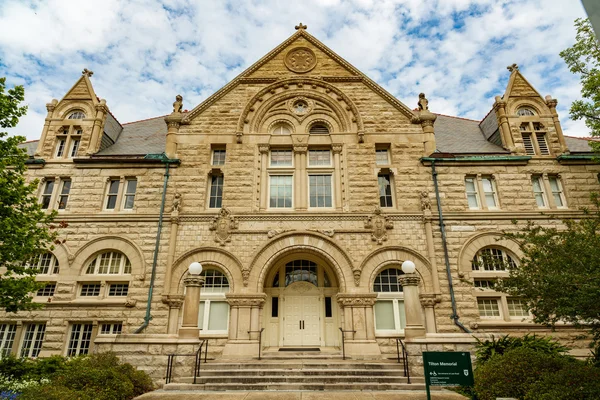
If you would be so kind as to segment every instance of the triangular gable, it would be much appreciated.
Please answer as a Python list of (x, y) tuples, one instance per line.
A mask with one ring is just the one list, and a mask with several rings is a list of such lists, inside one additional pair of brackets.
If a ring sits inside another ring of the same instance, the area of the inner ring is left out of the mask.
[(89, 78), (88, 74), (83, 74), (80, 78), (72, 87), (63, 98), (62, 100), (92, 100), (94, 104), (98, 103), (98, 99), (96, 95), (91, 82)]
[(504, 95), (505, 100), (512, 96), (513, 97), (520, 97), (524, 96), (529, 97), (542, 97), (537, 91), (526, 79), (520, 72), (517, 67), (514, 67), (511, 73), (505, 94)]
[(260, 81), (261, 77), (252, 78), (251, 75), (274, 58), (301, 37), (335, 61), (349, 73), (349, 77), (358, 81), (364, 82), (364, 84), (377, 93), (407, 117), (411, 118), (415, 115), (410, 108), (405, 105), (384, 89), (348, 62), (334, 52), (304, 29), (300, 28), (295, 33), (256, 62), (215, 93), (193, 109), (185, 116), (184, 121), (189, 121), (199, 114), (226, 94), (240, 83), (244, 78)]

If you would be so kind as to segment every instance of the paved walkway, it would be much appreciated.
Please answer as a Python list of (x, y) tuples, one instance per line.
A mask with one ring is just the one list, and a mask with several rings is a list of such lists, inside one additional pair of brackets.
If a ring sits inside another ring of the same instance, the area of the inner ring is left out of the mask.
[[(159, 390), (139, 396), (135, 400), (238, 400), (427, 400), (426, 391), (402, 391), (368, 392), (370, 391), (356, 392), (349, 391), (341, 392), (315, 392), (311, 391), (297, 392), (290, 391), (266, 392), (247, 392), (243, 391), (237, 392), (214, 392), (192, 391), (166, 391)], [(437, 390), (431, 393), (432, 400), (465, 400), (465, 397), (453, 392), (446, 390), (439, 391)]]

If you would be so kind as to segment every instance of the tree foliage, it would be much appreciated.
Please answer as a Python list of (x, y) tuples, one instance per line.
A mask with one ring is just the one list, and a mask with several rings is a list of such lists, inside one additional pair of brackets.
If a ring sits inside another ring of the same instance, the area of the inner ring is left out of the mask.
[[(40, 284), (35, 282), (36, 270), (27, 266), (28, 262), (50, 249), (56, 237), (55, 227), (52, 223), (55, 214), (43, 212), (34, 194), (37, 188), (38, 181), (27, 183), (25, 177), (27, 154), (17, 146), (26, 139), (20, 136), (8, 137), (7, 132), (0, 131), (0, 306), (11, 312), (39, 307), (32, 300), (31, 293), (39, 288)], [(6, 91), (5, 78), (0, 78), (0, 128), (11, 128), (16, 126), (20, 117), (26, 113), (27, 108), (20, 103), (24, 100), (24, 90), (22, 86), (17, 86)]]
[[(574, 101), (571, 106), (570, 111), (570, 115), (572, 119), (577, 120), (583, 119), (591, 131), (592, 136), (600, 136), (600, 45), (594, 34), (592, 26), (589, 20), (580, 18), (575, 20), (576, 34), (576, 43), (564, 51), (560, 52), (560, 56), (564, 59), (571, 72), (580, 76), (582, 87), (581, 92), (583, 99)], [(600, 150), (600, 144), (596, 143), (592, 143), (596, 150)]]
[(579, 327), (591, 328), (596, 340), (600, 339), (600, 272), (600, 200), (595, 193), (592, 197), (594, 206), (593, 210), (584, 210), (586, 216), (578, 220), (563, 220), (565, 228), (542, 227), (529, 222), (523, 231), (515, 233), (505, 233), (503, 237), (517, 241), (523, 254), (519, 265), (509, 264), (505, 266), (509, 273), (509, 277), (502, 280), (497, 284), (496, 289), (525, 300), (535, 322), (553, 326), (562, 321), (572, 323)]

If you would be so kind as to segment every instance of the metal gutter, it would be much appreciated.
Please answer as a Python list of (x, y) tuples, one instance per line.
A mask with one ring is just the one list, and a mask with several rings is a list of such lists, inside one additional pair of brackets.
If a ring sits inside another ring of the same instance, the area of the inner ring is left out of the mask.
[(451, 272), (445, 227), (443, 216), (438, 184), (437, 177), (437, 172), (435, 166), (436, 159), (431, 159), (432, 175), (436, 197), (437, 208), (439, 217), (439, 223), (442, 239), (445, 264), (449, 288), (452, 308), (452, 313), (451, 317), (455, 325), (467, 333), (471, 333), (472, 332), (459, 321), (459, 317), (457, 312), (456, 301), (454, 292), (452, 276)]
[(527, 162), (533, 157), (529, 156), (459, 156), (455, 157), (425, 157), (421, 158), (422, 163), (428, 162), (432, 163), (437, 162), (470, 162), (468, 163), (477, 162)]

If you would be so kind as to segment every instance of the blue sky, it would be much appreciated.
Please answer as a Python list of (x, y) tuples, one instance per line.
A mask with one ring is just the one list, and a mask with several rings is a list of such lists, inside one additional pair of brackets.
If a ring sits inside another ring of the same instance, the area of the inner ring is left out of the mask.
[(293, 27), (301, 21), (307, 25), (309, 32), (412, 108), (416, 105), (418, 93), (426, 92), (432, 112), (481, 120), (491, 108), (494, 96), (503, 94), (509, 74), (505, 67), (517, 62), (521, 71), (542, 95), (550, 94), (559, 100), (558, 109), (565, 134), (586, 137), (589, 132), (582, 122), (568, 120), (568, 109), (571, 102), (579, 97), (579, 79), (568, 71), (558, 53), (574, 42), (573, 19), (586, 16), (579, 1), (549, 0), (525, 0), (503, 1), (480, 0), (306, 0), (297, 3), (286, 0), (245, 1), (187, 0), (96, 0), (1, 0), (0, 5), (0, 76), (6, 76), (9, 85), (24, 84), (29, 113), (11, 133), (25, 135), (29, 140), (39, 138), (46, 114), (45, 104), (53, 98), (60, 99), (79, 77), (83, 68), (94, 70), (92, 81), (98, 97), (105, 98), (112, 112), (122, 123), (167, 114), (177, 93), (184, 95), (185, 108), (191, 109), (296, 31)]

